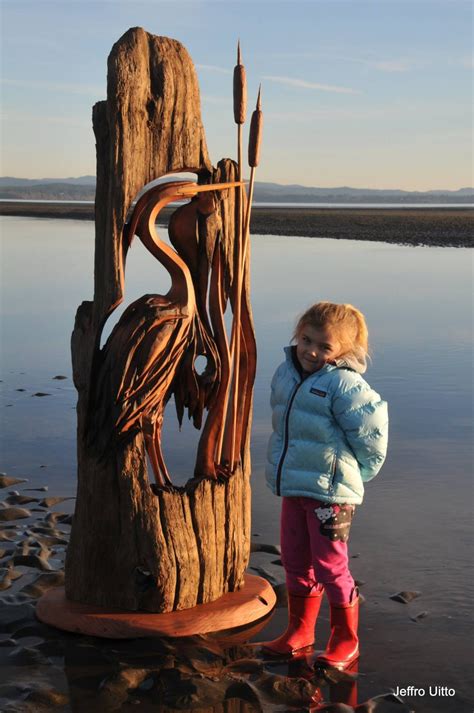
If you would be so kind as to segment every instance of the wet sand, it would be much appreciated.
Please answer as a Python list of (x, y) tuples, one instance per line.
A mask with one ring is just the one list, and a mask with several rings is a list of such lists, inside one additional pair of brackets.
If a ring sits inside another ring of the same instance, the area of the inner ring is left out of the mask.
[[(374, 686), (363, 680), (360, 686), (357, 664), (347, 673), (315, 667), (316, 649), (289, 660), (267, 657), (261, 647), (251, 641), (274, 636), (284, 626), (287, 598), (277, 546), (254, 542), (253, 570), (273, 581), (278, 595), (277, 609), (272, 617), (244, 629), (212, 635), (173, 639), (154, 638), (116, 641), (63, 632), (39, 622), (35, 616), (35, 603), (48, 589), (64, 584), (64, 560), (72, 519), (70, 512), (58, 512), (57, 507), (72, 499), (50, 496), (46, 486), (31, 488), (26, 480), (0, 475), (0, 538), (2, 565), (0, 584), (0, 660), (5, 679), (0, 688), (0, 710), (41, 713), (52, 710), (91, 713), (131, 710), (131, 706), (141, 706), (138, 710), (168, 712), (178, 710), (211, 713), (245, 713), (324, 710), (349, 712), (355, 710), (408, 713), (410, 707), (388, 688), (373, 693)], [(360, 698), (359, 692), (372, 689), (370, 697)], [(281, 572), (275, 579), (270, 569)], [(365, 707), (356, 706), (363, 699)], [(328, 628), (327, 615), (323, 627)]]
[[(286, 626), (286, 590), (278, 545), (264, 544), (260, 533), (254, 532), (250, 569), (271, 581), (277, 593), (277, 606), (272, 615), (250, 627), (211, 635), (174, 639), (156, 638), (125, 640), (110, 640), (63, 632), (38, 621), (35, 616), (35, 602), (50, 588), (64, 583), (64, 559), (72, 521), (73, 499), (51, 496), (47, 485), (32, 488), (27, 479), (15, 479), (1, 474), (0, 479), (0, 554), (1, 558), (0, 597), (0, 661), (4, 675), (0, 690), (0, 710), (7, 712), (44, 713), (48, 711), (90, 713), (137, 710), (170, 713), (177, 710), (198, 713), (298, 713), (309, 711), (377, 713), (462, 713), (472, 709), (465, 690), (456, 689), (453, 697), (399, 695), (399, 681), (393, 680), (393, 669), (400, 668), (400, 656), (419, 656), (420, 679), (431, 682), (429, 667), (422, 653), (439, 645), (440, 656), (447, 662), (455, 652), (448, 622), (423, 623), (431, 614), (423, 610), (423, 593), (407, 591), (380, 599), (362, 597), (361, 660), (348, 673), (318, 667), (315, 658), (329, 636), (329, 617), (325, 603), (318, 623), (316, 647), (287, 660), (268, 657), (257, 642), (275, 638)], [(363, 593), (365, 582), (358, 581)], [(357, 562), (364, 553), (356, 553)]]
[[(473, 247), (474, 208), (392, 208), (361, 208), (269, 207), (255, 206), (252, 211), (251, 232), (260, 235), (278, 235), (389, 242), (398, 244), (455, 247)], [(86, 220), (94, 220), (94, 207), (90, 205), (67, 203), (53, 203), (43, 204), (31, 202), (2, 202), (0, 206), (0, 214), (6, 215)], [(162, 213), (164, 217), (171, 214), (170, 210)]]

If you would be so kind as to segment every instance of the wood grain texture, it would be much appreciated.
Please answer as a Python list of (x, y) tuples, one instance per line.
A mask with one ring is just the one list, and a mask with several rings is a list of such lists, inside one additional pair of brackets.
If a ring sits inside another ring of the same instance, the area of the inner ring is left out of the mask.
[[(124, 257), (122, 231), (133, 200), (142, 188), (160, 175), (189, 168), (197, 172), (199, 182), (235, 181), (236, 165), (226, 158), (214, 170), (210, 164), (200, 112), (199, 90), (192, 61), (183, 46), (175, 40), (152, 36), (140, 28), (132, 28), (115, 44), (109, 57), (107, 100), (94, 105), (93, 122), (97, 145), (97, 185), (95, 209), (96, 233), (94, 299), (79, 306), (71, 342), (74, 382), (78, 392), (77, 415), (78, 486), (75, 515), (66, 560), (65, 590), (68, 600), (96, 606), (157, 613), (188, 609), (198, 604), (210, 602), (242, 586), (250, 552), (250, 461), (249, 440), (253, 374), (251, 368), (243, 392), (241, 461), (229, 477), (210, 481), (201, 465), (212, 460), (216, 437), (211, 425), (220, 414), (209, 411), (200, 446), (205, 456), (189, 466), (190, 480), (186, 487), (151, 491), (142, 433), (116, 450), (112, 458), (100, 459), (88, 448), (85, 437), (92, 373), (99, 355), (100, 337), (106, 318), (124, 297)], [(215, 255), (221, 255), (224, 302), (232, 293), (235, 233), (235, 191), (227, 190), (216, 197), (216, 211), (199, 219), (202, 265), (210, 266)], [(246, 338), (253, 351), (247, 265), (243, 298)]]
[(98, 160), (101, 164), (97, 179), (101, 186), (96, 198), (96, 213), (105, 213), (96, 228), (102, 231), (99, 236), (100, 249), (96, 251), (95, 278), (95, 305), (96, 317), (99, 321), (123, 296), (123, 276), (121, 272), (120, 239), (127, 212), (140, 190), (151, 181), (167, 173), (186, 170), (196, 170), (205, 175), (211, 168), (200, 112), (200, 94), (193, 63), (184, 46), (172, 38), (152, 36), (141, 28), (132, 28), (114, 45), (108, 59), (107, 90), (106, 107), (102, 102), (93, 114)]

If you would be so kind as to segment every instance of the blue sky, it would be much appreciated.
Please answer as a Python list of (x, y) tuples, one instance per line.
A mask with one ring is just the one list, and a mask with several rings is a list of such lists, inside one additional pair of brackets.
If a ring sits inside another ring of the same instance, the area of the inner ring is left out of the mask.
[(36, 178), (74, 176), (95, 173), (95, 152), (91, 121), (91, 106), (105, 97), (107, 56), (113, 44), (129, 27), (141, 26), (151, 33), (172, 37), (184, 43), (195, 63), (200, 83), (203, 117), (212, 163), (225, 156), (235, 157), (235, 129), (232, 112), (232, 79), (236, 42), (240, 37), (248, 79), (250, 109), (261, 81), (265, 122), (261, 161), (256, 180), (319, 186), (341, 186), (427, 190), (439, 188), (455, 189), (472, 184), (472, 3), (462, 0), (319, 0), (283, 2), (276, 0), (229, 1), (101, 0), (1, 0), (2, 40), (2, 175)]

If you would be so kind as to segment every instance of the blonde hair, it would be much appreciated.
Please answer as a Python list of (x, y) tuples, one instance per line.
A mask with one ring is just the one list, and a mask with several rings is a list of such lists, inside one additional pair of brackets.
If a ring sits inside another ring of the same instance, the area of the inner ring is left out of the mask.
[(323, 301), (313, 305), (302, 314), (297, 323), (293, 336), (293, 340), (297, 339), (303, 327), (310, 326), (316, 329), (329, 328), (334, 331), (337, 339), (341, 344), (342, 353), (338, 356), (353, 356), (357, 359), (365, 360), (369, 354), (368, 331), (364, 315), (351, 304), (339, 304)]

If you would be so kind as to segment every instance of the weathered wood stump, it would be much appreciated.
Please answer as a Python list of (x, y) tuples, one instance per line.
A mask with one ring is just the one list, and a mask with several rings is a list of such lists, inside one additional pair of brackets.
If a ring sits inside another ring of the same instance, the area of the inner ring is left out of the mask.
[[(250, 461), (249, 444), (252, 391), (255, 369), (255, 355), (247, 269), (242, 296), (242, 329), (246, 336), (241, 354), (239, 425), (242, 446), (237, 463), (223, 479), (202, 478), (190, 461), (190, 479), (185, 488), (151, 489), (142, 433), (138, 432), (125, 442), (117, 442), (112, 458), (100, 458), (88, 444), (86, 433), (90, 416), (91, 381), (98, 357), (101, 333), (107, 318), (124, 297), (124, 255), (123, 229), (133, 201), (144, 186), (167, 173), (191, 170), (198, 174), (198, 182), (235, 181), (235, 164), (224, 159), (215, 170), (210, 164), (200, 113), (199, 91), (193, 64), (183, 46), (175, 40), (150, 35), (141, 28), (132, 28), (114, 45), (108, 61), (107, 100), (94, 105), (93, 123), (97, 146), (97, 173), (94, 301), (80, 304), (72, 337), (73, 377), (78, 393), (78, 482), (76, 507), (66, 562), (66, 596), (70, 600), (86, 604), (157, 613), (175, 611), (212, 601), (241, 587), (250, 552)], [(210, 263), (215, 250), (220, 250), (224, 267), (223, 292), (232, 302), (232, 287), (235, 271), (235, 244), (236, 198), (233, 189), (218, 195), (214, 213), (199, 218), (199, 238)]]

